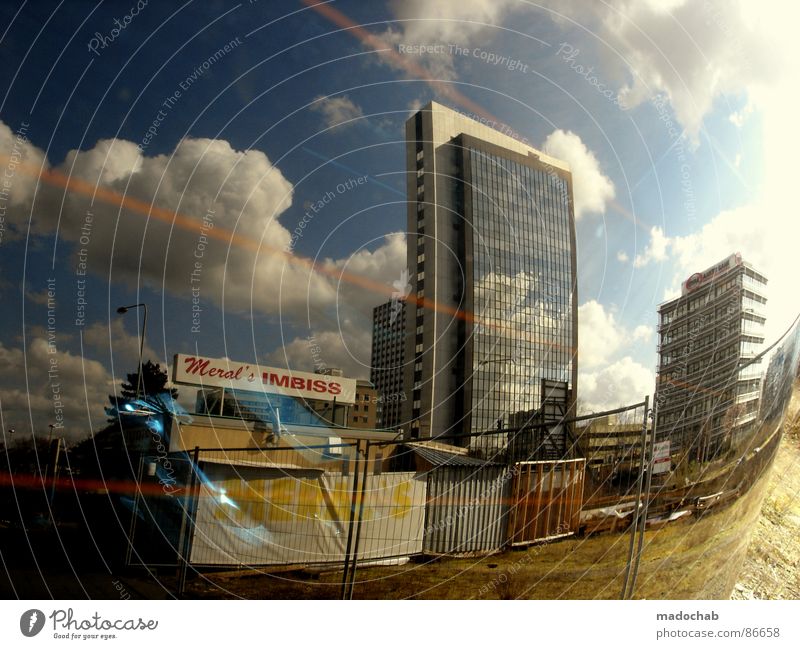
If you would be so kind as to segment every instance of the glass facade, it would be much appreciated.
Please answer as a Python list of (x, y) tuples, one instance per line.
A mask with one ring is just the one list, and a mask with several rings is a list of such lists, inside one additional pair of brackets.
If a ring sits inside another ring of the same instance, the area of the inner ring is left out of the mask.
[[(407, 258), (411, 289), (418, 299), (407, 304), (404, 388), (409, 397), (403, 408), (403, 420), (413, 438), (448, 437), (460, 444), (471, 443), (463, 436), (505, 428), (525, 419), (542, 405), (542, 381), (566, 383), (564, 411), (572, 410), (576, 395), (577, 297), (575, 291), (576, 256), (571, 173), (565, 163), (433, 101), (406, 122), (407, 220), (410, 235)], [(480, 446), (487, 447), (497, 435), (486, 435)]]
[(473, 295), (471, 394), (471, 430), (477, 432), (508, 426), (510, 418), (516, 413), (534, 410), (541, 405), (541, 382), (542, 378), (567, 382), (569, 390), (573, 390), (574, 276), (569, 188), (565, 178), (542, 165), (523, 164), (516, 156), (505, 157), (482, 147), (465, 145), (464, 178), (465, 203), (471, 206), (467, 255), (472, 257)]

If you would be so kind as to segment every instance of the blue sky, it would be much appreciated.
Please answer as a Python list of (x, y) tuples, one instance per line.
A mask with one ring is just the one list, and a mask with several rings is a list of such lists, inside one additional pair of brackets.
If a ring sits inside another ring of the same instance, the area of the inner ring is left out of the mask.
[[(49, 359), (58, 358), (58, 381), (64, 382), (67, 429), (76, 437), (102, 425), (102, 402), (120, 376), (136, 365), (137, 329), (135, 314), (114, 314), (120, 304), (148, 303), (148, 355), (165, 364), (179, 351), (309, 369), (314, 365), (307, 337), (320, 341), (326, 365), (344, 367), (350, 375), (368, 376), (370, 307), (386, 300), (405, 263), (403, 123), (415, 108), (433, 99), (469, 113), (441, 91), (446, 85), (534, 145), (569, 161), (573, 168), (578, 218), (581, 396), (590, 408), (639, 400), (652, 386), (655, 361), (655, 309), (686, 275), (738, 250), (776, 280), (787, 274), (775, 254), (785, 197), (775, 191), (781, 159), (776, 152), (788, 118), (781, 111), (785, 69), (778, 54), (792, 51), (777, 21), (754, 20), (752, 4), (671, 2), (668, 10), (643, 1), (583, 9), (574, 2), (544, 2), (538, 7), (514, 1), (327, 3), (350, 27), (300, 2), (137, 4), (129, 0), (102, 4), (2, 4), (4, 65), (0, 71), (0, 150), (12, 172), (0, 243), (0, 351), (11, 371), (0, 382), (4, 428), (39, 429), (55, 416)], [(102, 200), (104, 193), (65, 191), (54, 179), (66, 177), (156, 207), (156, 214)], [(795, 308), (788, 287), (776, 281), (775, 332)], [(338, 279), (342, 269), (388, 286), (383, 295)], [(204, 215), (218, 231), (236, 232), (246, 243), (201, 238)], [(319, 262), (322, 273), (275, 252), (291, 243), (293, 254)], [(188, 229), (159, 220), (157, 210), (179, 213), (195, 226)], [(399, 54), (409, 44), (438, 46), (432, 55)], [(55, 321), (48, 323), (47, 280), (54, 279)], [(86, 301), (84, 322), (76, 326), (78, 290)], [(88, 273), (77, 275), (80, 249), (85, 248)], [(199, 258), (202, 267), (195, 285), (189, 273)], [(778, 55), (763, 60), (766, 38)], [(22, 152), (26, 164), (14, 167), (15, 151)], [(307, 215), (300, 237), (291, 235)]]

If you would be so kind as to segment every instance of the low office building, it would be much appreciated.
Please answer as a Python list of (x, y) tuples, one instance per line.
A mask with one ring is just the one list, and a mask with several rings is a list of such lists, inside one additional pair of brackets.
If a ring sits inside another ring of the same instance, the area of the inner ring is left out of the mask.
[(659, 361), (656, 391), (657, 411), (657, 433), (660, 440), (669, 440), (672, 454), (681, 452), (692, 459), (703, 461), (714, 458), (741, 440), (757, 416), (761, 383), (761, 368), (758, 354), (764, 342), (763, 327), (766, 321), (764, 314), (766, 278), (735, 253), (705, 271), (693, 274), (683, 284), (680, 296), (659, 306)]
[(359, 390), (356, 379), (341, 376), (341, 371), (332, 370), (325, 373), (309, 373), (236, 362), (225, 359), (214, 359), (177, 354), (174, 361), (173, 380), (174, 384), (198, 387), (195, 413), (267, 423), (274, 426), (289, 425), (345, 427), (350, 422)]
[(356, 385), (355, 403), (349, 408), (348, 427), (355, 428), (375, 429), (377, 426), (377, 417), (379, 394), (373, 385), (368, 381), (358, 379)]

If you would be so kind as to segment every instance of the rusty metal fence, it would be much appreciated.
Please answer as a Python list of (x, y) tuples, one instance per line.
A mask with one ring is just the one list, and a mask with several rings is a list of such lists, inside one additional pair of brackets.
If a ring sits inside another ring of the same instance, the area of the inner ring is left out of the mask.
[(512, 503), (509, 516), (508, 537), (512, 546), (522, 545), (549, 540), (574, 534), (578, 529), (583, 498), (584, 477), (586, 463), (584, 459), (522, 462), (516, 465), (512, 489)]

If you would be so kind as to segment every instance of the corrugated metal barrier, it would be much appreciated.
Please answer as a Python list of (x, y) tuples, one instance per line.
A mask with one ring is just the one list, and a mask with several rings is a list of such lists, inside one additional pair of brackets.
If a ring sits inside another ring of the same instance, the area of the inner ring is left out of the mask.
[(478, 466), (441, 466), (430, 471), (427, 478), (428, 492), (423, 548), (427, 552), (441, 554), (496, 551), (506, 545), (507, 523), (511, 485), (512, 471), (509, 467), (494, 465)]

